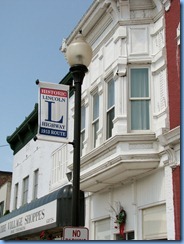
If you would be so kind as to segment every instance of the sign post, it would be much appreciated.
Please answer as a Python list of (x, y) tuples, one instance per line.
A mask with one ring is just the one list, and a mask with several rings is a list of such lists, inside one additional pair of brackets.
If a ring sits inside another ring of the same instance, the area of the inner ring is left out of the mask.
[(89, 240), (89, 230), (85, 227), (64, 227), (63, 232), (63, 240)]
[(68, 114), (69, 92), (69, 86), (65, 85), (55, 84), (49, 83), (45, 83), (38, 81), (37, 80), (37, 84), (39, 85), (39, 95), (38, 118), (38, 133), (36, 137), (37, 139), (56, 142), (60, 142), (67, 143), (68, 141)]

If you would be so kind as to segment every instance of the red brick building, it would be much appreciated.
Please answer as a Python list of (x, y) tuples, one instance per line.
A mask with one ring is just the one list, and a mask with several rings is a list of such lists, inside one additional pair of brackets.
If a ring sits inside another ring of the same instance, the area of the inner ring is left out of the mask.
[(0, 171), (0, 187), (5, 183), (8, 181), (11, 181), (12, 177), (12, 172), (2, 171)]

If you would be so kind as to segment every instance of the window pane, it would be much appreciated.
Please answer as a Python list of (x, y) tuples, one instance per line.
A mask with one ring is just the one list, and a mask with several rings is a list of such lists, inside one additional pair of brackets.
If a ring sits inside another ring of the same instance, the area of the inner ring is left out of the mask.
[(114, 108), (112, 108), (109, 112), (108, 110), (107, 117), (107, 139), (111, 137), (112, 135), (113, 124), (114, 114)]
[(67, 166), (67, 144), (63, 144), (62, 146), (55, 151), (52, 155), (52, 176), (51, 187), (55, 187), (54, 185), (59, 183), (61, 181), (66, 178)]
[(149, 128), (149, 101), (132, 101), (131, 104), (131, 129), (134, 130), (148, 130)]
[(94, 147), (96, 147), (97, 133), (97, 132), (99, 128), (99, 120), (97, 120), (93, 125), (93, 132), (94, 136), (93, 134), (94, 142)]
[(80, 138), (81, 136), (80, 145), (80, 154), (82, 157), (82, 150), (84, 147), (85, 133), (85, 119), (86, 113), (85, 106), (82, 106), (81, 109), (81, 133)]
[(34, 173), (34, 187), (33, 191), (34, 191), (33, 195), (33, 199), (36, 199), (37, 198), (38, 188), (38, 172), (40, 171), (36, 170)]
[(131, 69), (131, 97), (148, 97), (149, 95), (149, 91), (148, 74), (148, 69), (146, 68), (142, 68), (144, 69)]
[(116, 240), (133, 240), (134, 238), (134, 231), (129, 232), (123, 234), (125, 235), (123, 236), (119, 234), (116, 235)]
[(0, 217), (2, 217), (4, 213), (4, 201), (0, 202)]
[(14, 201), (14, 209), (18, 208), (17, 207), (18, 199), (18, 184), (19, 183), (15, 184), (15, 189), (14, 193), (15, 192), (14, 199), (15, 203)]
[(105, 219), (105, 220), (96, 221), (95, 224), (95, 240), (110, 240), (110, 221), (109, 219)]
[(81, 108), (81, 130), (85, 129), (85, 108), (83, 105)]
[(23, 199), (22, 203), (25, 204), (27, 203), (28, 197), (28, 189), (29, 177), (26, 177), (23, 181)]
[(111, 108), (114, 104), (114, 80), (110, 80), (112, 81), (108, 82), (108, 108), (107, 109)]
[(99, 116), (99, 95), (96, 93), (93, 97), (93, 120), (97, 119)]
[(167, 233), (166, 214), (166, 208), (165, 204), (161, 205), (148, 208), (143, 210), (142, 214), (143, 226), (143, 240), (151, 240), (162, 239), (167, 238)]
[(85, 129), (82, 133), (81, 131), (81, 135), (79, 136), (81, 136), (80, 141), (80, 154), (82, 157), (82, 151), (84, 147), (85, 133)]

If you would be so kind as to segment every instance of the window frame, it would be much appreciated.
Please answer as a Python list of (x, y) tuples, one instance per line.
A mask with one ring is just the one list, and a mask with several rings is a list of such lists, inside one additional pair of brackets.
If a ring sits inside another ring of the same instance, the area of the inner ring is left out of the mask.
[[(133, 230), (131, 231), (125, 231), (124, 233), (124, 237), (123, 237), (118, 233), (119, 234), (115, 234), (115, 240), (121, 241), (119, 240), (123, 241), (130, 240), (135, 240), (135, 231)], [(132, 236), (131, 235), (133, 235), (133, 239)]]
[(54, 188), (56, 184), (57, 185), (62, 183), (60, 182), (65, 182), (66, 178), (67, 168), (68, 159), (67, 150), (67, 144), (64, 144), (61, 146), (52, 153), (52, 161), (51, 178), (51, 188)]
[[(84, 103), (82, 103), (81, 108), (81, 124), (80, 139), (80, 156), (82, 156), (83, 148), (84, 150), (84, 145), (86, 130), (86, 108)], [(83, 119), (82, 109), (84, 109), (84, 117)], [(83, 124), (84, 122), (84, 126), (82, 126)]]
[[(115, 117), (115, 81), (112, 76), (107, 80), (106, 95), (106, 131), (105, 135), (106, 139), (107, 140), (112, 137), (113, 123), (113, 121)], [(113, 100), (114, 100), (112, 105), (109, 106), (108, 102), (109, 96), (109, 86), (110, 82), (113, 82), (113, 92), (114, 92), (113, 96)], [(113, 113), (113, 117), (112, 115)], [(111, 118), (112, 117), (114, 118)]]
[[(141, 222), (142, 230), (142, 239), (143, 241), (162, 240), (167, 240), (167, 234), (168, 236), (167, 229), (167, 218), (166, 203), (159, 203), (161, 204), (152, 205), (141, 209), (141, 216), (142, 224)], [(154, 228), (156, 230), (158, 228), (157, 225), (152, 224), (153, 221), (148, 221), (148, 223), (145, 221), (150, 219), (149, 215), (154, 215), (155, 221), (159, 222), (160, 226), (159, 230), (160, 231), (155, 234), (154, 232)], [(149, 229), (147, 230), (151, 229), (151, 234), (148, 230), (146, 233), (146, 228)], [(149, 222), (153, 225), (151, 227), (153, 228), (150, 228)], [(154, 212), (158, 213), (157, 214), (156, 217)], [(158, 212), (159, 210), (159, 214)], [(145, 229), (145, 225), (146, 227)]]
[[(22, 195), (22, 205), (24, 205), (28, 203), (28, 199), (29, 187), (29, 176), (26, 176), (23, 180)], [(25, 184), (26, 183), (28, 184)]]
[[(100, 103), (100, 98), (97, 90), (95, 90), (95, 91), (92, 95), (92, 147), (95, 148), (96, 148), (97, 138), (98, 138), (99, 122), (99, 112), (100, 106), (99, 101)], [(97, 103), (98, 101), (98, 108), (97, 117), (94, 117), (95, 112), (94, 109), (95, 96), (97, 96), (98, 100)]]
[(1, 218), (4, 214), (4, 211), (5, 203), (6, 202), (2, 201), (0, 203), (0, 216)]
[[(103, 226), (104, 224), (105, 221), (109, 226), (109, 234), (108, 232), (109, 236), (109, 239), (100, 239), (101, 240), (110, 240), (111, 234), (110, 235), (111, 225), (111, 221), (110, 217), (107, 217), (103, 218), (97, 219), (93, 221), (94, 229), (94, 240), (97, 240), (98, 242), (99, 239), (96, 239), (100, 232), (99, 232), (97, 231), (99, 227), (99, 224), (102, 223), (103, 223), (103, 225), (100, 226)], [(102, 234), (103, 232), (103, 231), (101, 232)]]
[[(128, 122), (128, 128), (129, 132), (135, 133), (150, 132), (151, 130), (151, 76), (150, 65), (131, 65), (129, 68), (129, 70), (128, 75), (129, 73), (128, 82), (128, 96), (129, 100), (128, 105), (128, 115), (129, 113), (127, 124)], [(148, 96), (144, 97), (131, 97), (131, 70), (134, 69), (147, 69), (148, 73)], [(148, 118), (149, 128), (147, 129), (142, 129), (144, 128), (138, 129), (132, 129), (132, 114), (131, 105), (131, 101), (148, 101)]]
[(38, 197), (38, 188), (39, 174), (39, 169), (38, 168), (34, 171), (34, 175), (33, 188), (33, 200), (37, 199)]
[(18, 197), (19, 187), (19, 183), (17, 183), (15, 184), (14, 193), (14, 209), (17, 209), (18, 203)]

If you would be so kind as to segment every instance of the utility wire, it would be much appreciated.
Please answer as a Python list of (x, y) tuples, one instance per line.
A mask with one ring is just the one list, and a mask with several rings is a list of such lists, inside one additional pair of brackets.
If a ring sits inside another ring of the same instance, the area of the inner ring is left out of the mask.
[(0, 145), (0, 147), (5, 147), (10, 145), (7, 144), (5, 145)]

